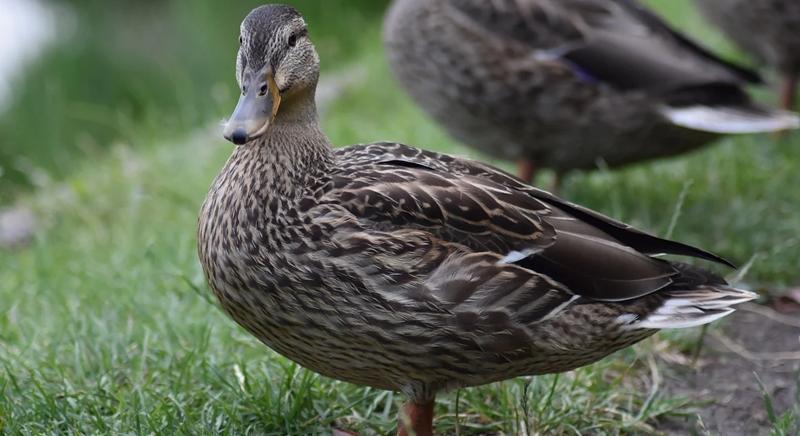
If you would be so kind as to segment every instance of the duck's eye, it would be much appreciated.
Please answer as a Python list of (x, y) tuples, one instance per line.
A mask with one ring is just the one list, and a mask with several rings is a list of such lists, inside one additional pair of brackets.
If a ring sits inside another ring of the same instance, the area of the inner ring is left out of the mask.
[(268, 88), (266, 84), (264, 85), (262, 85), (260, 89), (260, 95), (262, 95), (262, 96), (266, 94)]
[(296, 46), (297, 40), (297, 35), (294, 34), (290, 36), (288, 40), (288, 44), (291, 48), (292, 47)]
[(243, 42), (243, 37), (241, 36), (239, 36), (239, 44), (241, 45)]

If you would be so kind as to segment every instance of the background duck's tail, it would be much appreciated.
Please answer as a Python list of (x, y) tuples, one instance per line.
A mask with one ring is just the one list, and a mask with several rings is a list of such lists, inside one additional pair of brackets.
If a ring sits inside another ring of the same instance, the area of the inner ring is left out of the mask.
[(663, 106), (660, 111), (663, 116), (672, 123), (690, 129), (721, 134), (747, 134), (773, 132), (796, 129), (800, 128), (800, 117), (796, 113), (785, 111), (761, 108), (754, 106), (729, 106), (694, 105), (681, 107)]

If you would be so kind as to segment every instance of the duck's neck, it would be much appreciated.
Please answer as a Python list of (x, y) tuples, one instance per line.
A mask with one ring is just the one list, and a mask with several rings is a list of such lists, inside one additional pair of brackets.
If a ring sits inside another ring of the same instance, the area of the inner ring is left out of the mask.
[(249, 182), (261, 188), (259, 195), (267, 197), (288, 200), (298, 199), (316, 179), (324, 175), (332, 164), (334, 159), (330, 142), (320, 128), (314, 100), (313, 96), (296, 96), (282, 105), (267, 133), (257, 141), (239, 147), (234, 154), (234, 159), (240, 166)]

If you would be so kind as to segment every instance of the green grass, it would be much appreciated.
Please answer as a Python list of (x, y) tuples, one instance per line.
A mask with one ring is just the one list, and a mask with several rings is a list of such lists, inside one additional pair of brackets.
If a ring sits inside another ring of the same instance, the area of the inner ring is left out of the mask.
[[(201, 200), (231, 148), (212, 128), (190, 133), (188, 127), (224, 117), (231, 108), (230, 98), (192, 97), (186, 89), (172, 101), (163, 102), (142, 89), (144, 117), (120, 115), (107, 145), (93, 138), (65, 168), (62, 177), (18, 199), (35, 210), (44, 227), (28, 249), (0, 254), (0, 434), (78, 433), (191, 434), (308, 434), (328, 431), (334, 424), (366, 434), (385, 434), (392, 430), (400, 396), (337, 382), (304, 371), (263, 347), (223, 315), (211, 300), (196, 258), (194, 225)], [(693, 155), (612, 173), (601, 172), (569, 178), (563, 193), (569, 198), (663, 235), (674, 221), (673, 237), (709, 248), (742, 263), (757, 255), (745, 280), (774, 288), (797, 283), (800, 258), (800, 190), (800, 140), (794, 136), (778, 141), (762, 136), (729, 140)], [(656, 348), (648, 341), (592, 366), (562, 375), (515, 380), (443, 395), (437, 409), (437, 430), (452, 433), (457, 424), (463, 433), (536, 431), (542, 434), (650, 434), (662, 416), (691, 414), (692, 404), (663, 395), (657, 382)], [(335, 101), (323, 124), (336, 145), (390, 139), (461, 154), (472, 152), (450, 140), (390, 84), (378, 43), (378, 23), (358, 17), (339, 25), (349, 44), (340, 46), (320, 36), (320, 51), (328, 73), (346, 64), (341, 55), (368, 69), (368, 79)], [(217, 36), (234, 41), (240, 10), (217, 18), (209, 11), (185, 11), (235, 33)], [(227, 90), (233, 87), (231, 52), (205, 61), (225, 71), (211, 80)], [(83, 107), (67, 97), (53, 117), (82, 115), (91, 119), (93, 105)], [(776, 432), (794, 427), (797, 414), (777, 410), (771, 415)], [(160, 124), (164, 109), (152, 106), (163, 103), (169, 110), (186, 111), (188, 121)], [(686, 349), (696, 330), (681, 334), (664, 335), (675, 349)], [(180, 41), (183, 48), (209, 41)], [(686, 195), (681, 208), (676, 207), (683, 191)], [(214, 100), (210, 107), (191, 106)], [(681, 8), (670, 10), (680, 20)]]

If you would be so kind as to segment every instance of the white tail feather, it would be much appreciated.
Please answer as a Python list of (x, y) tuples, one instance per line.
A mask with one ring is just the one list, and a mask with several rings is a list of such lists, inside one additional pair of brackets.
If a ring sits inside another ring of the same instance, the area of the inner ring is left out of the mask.
[(654, 329), (685, 328), (694, 327), (710, 323), (734, 312), (733, 306), (758, 298), (756, 293), (728, 287), (710, 287), (689, 291), (669, 291), (667, 299), (653, 312), (642, 319), (635, 315), (627, 313), (619, 316), (617, 320), (627, 328), (634, 329)]
[(773, 132), (800, 128), (800, 115), (791, 112), (774, 110), (770, 111), (756, 109), (728, 107), (694, 106), (679, 108), (666, 106), (661, 108), (661, 113), (672, 123), (690, 129), (722, 134), (747, 134)]

